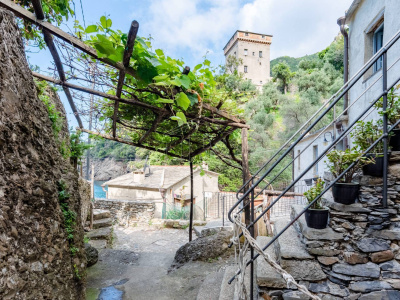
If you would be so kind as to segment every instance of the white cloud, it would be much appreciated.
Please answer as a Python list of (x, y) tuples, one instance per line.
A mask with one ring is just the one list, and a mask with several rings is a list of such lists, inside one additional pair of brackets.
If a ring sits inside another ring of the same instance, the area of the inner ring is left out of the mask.
[[(146, 16), (141, 23), (141, 32), (150, 33), (154, 39), (153, 44), (158, 48), (165, 49), (168, 55), (175, 57), (183, 57), (188, 63), (193, 64), (201, 61), (203, 55), (208, 51), (208, 55), (215, 65), (223, 62), (223, 47), (237, 29), (246, 30), (274, 35), (271, 48), (271, 58), (286, 55), (297, 57), (317, 52), (329, 45), (339, 31), (336, 21), (351, 4), (352, 0), (338, 0), (334, 1), (320, 0), (205, 0), (151, 0), (145, 9), (139, 13)], [(139, 14), (136, 10), (135, 15)]]

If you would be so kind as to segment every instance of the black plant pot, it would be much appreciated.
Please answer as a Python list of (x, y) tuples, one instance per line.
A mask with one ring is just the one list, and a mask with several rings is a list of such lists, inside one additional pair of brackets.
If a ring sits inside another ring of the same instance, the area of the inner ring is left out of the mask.
[(322, 229), (326, 228), (328, 221), (329, 211), (330, 210), (326, 208), (322, 209), (312, 209), (310, 208), (306, 210), (305, 215), (306, 222), (308, 227), (316, 229)]
[(332, 187), (332, 194), (335, 202), (343, 204), (351, 204), (355, 203), (355, 202), (358, 197), (360, 187), (359, 184), (349, 183), (335, 183)]
[(312, 184), (313, 179), (311, 177), (310, 179), (306, 179), (304, 180), (307, 186), (311, 186)]
[(366, 175), (377, 177), (383, 177), (383, 165), (384, 159), (383, 154), (366, 154), (366, 157), (375, 159), (375, 163), (373, 163), (363, 166), (363, 174)]
[(391, 148), (392, 151), (400, 151), (400, 129), (395, 129), (391, 132), (394, 134), (390, 137), (390, 142), (389, 144)]

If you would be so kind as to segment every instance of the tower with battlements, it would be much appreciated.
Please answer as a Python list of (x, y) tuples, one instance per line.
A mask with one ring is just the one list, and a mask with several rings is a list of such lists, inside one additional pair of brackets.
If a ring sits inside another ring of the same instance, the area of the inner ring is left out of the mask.
[[(237, 68), (238, 73), (243, 73), (245, 79), (250, 79), (254, 85), (260, 88), (268, 81), (270, 80), (270, 47), (272, 39), (272, 35), (263, 34), (237, 30), (228, 42), (223, 49), (226, 61), (227, 62), (230, 55), (242, 62)], [(228, 72), (232, 72), (233, 70), (228, 69)]]

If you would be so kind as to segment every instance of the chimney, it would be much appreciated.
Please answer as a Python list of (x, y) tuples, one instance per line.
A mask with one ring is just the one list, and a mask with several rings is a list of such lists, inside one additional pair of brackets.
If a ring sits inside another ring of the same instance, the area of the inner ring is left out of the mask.
[(142, 169), (138, 169), (133, 172), (134, 179), (133, 177), (134, 181), (134, 182), (138, 182), (140, 183), (144, 181), (144, 173)]
[(204, 170), (208, 170), (208, 165), (204, 160), (202, 163), (202, 169)]

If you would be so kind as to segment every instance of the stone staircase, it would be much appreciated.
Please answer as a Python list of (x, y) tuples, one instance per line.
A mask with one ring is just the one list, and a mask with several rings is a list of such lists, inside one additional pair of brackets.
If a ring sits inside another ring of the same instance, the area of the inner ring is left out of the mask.
[[(112, 220), (110, 212), (111, 211), (99, 209), (93, 209), (93, 229), (84, 235), (89, 238), (89, 244), (97, 249), (103, 249), (111, 246), (112, 236)], [(90, 227), (90, 221), (87, 221), (85, 226)]]
[[(235, 281), (230, 284), (228, 283), (238, 269), (238, 265), (232, 265), (209, 274), (205, 279), (200, 287), (196, 300), (231, 300), (236, 299), (237, 292), (235, 288)], [(249, 273), (250, 269), (248, 267), (245, 277), (245, 282), (247, 291), (249, 290), (250, 286), (249, 282), (250, 278)], [(255, 290), (254, 291), (254, 295), (257, 295), (256, 286), (254, 283)], [(259, 299), (256, 296), (255, 299)]]

